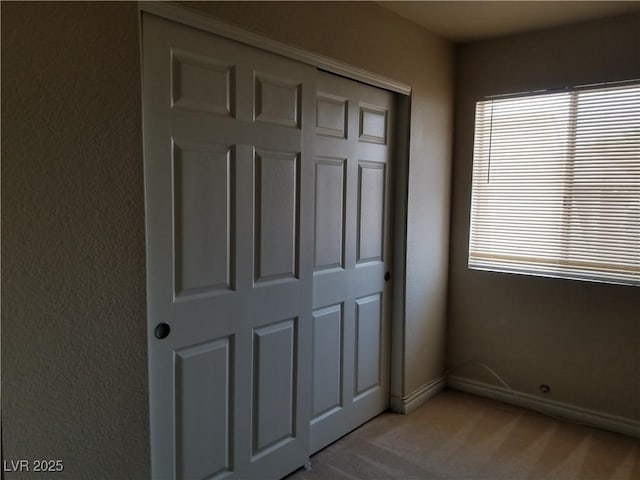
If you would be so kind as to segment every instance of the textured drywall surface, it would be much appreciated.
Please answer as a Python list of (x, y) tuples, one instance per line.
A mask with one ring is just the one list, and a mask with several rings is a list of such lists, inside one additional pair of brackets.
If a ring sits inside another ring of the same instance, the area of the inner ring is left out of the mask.
[[(469, 360), (482, 361), (494, 369), (517, 390), (540, 396), (538, 385), (544, 383), (551, 385), (551, 392), (544, 398), (640, 421), (640, 288), (467, 270), (469, 205), (470, 201), (475, 100), (487, 95), (628, 79), (640, 78), (640, 15), (631, 15), (490, 41), (467, 44), (459, 48), (457, 61), (456, 120), (453, 182), (450, 289), (447, 361), (451, 367)], [(462, 377), (494, 383), (495, 379), (475, 366), (454, 371)]]
[(149, 478), (146, 345), (143, 182), (141, 138), (140, 79), (137, 12), (134, 3), (2, 3), (2, 427), (4, 459), (61, 459), (65, 470), (57, 474), (27, 473), (6, 474), (7, 479), (49, 478), (124, 479)]
[(453, 89), (453, 48), (450, 44), (376, 4), (365, 2), (185, 2), (188, 6), (271, 38), (328, 56), (349, 64), (410, 84), (412, 88), (409, 198), (408, 209), (405, 341), (405, 361), (403, 389), (395, 395), (407, 395), (443, 374), (444, 358), (446, 290), (447, 283)]

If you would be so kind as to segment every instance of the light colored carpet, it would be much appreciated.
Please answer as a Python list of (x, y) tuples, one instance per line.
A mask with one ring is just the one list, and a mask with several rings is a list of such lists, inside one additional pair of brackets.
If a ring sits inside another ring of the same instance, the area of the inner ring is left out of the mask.
[(446, 389), (408, 416), (384, 413), (312, 457), (312, 469), (308, 471), (300, 470), (289, 476), (286, 480), (397, 479), (407, 480), (442, 479), (465, 479), (640, 480), (640, 440), (609, 432), (566, 422), (491, 400)]

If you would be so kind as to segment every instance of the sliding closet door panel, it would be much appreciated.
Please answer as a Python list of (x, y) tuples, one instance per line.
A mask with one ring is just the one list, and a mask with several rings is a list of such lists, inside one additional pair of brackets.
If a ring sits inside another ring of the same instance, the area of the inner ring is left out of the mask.
[[(149, 357), (152, 470), (154, 478), (280, 478), (305, 463), (308, 457), (311, 390), (314, 170), (312, 143), (314, 134), (316, 75), (314, 68), (144, 13), (143, 18), (143, 77)], [(327, 246), (322, 261), (331, 261), (336, 246)], [(333, 228), (334, 219), (324, 220)]]
[(387, 408), (389, 399), (389, 354), (391, 281), (385, 281), (385, 273), (391, 273), (391, 175), (393, 167), (394, 97), (391, 93), (319, 71), (316, 98), (315, 135), (315, 233), (313, 307), (313, 377), (311, 433), (311, 450), (316, 451), (350, 431)]

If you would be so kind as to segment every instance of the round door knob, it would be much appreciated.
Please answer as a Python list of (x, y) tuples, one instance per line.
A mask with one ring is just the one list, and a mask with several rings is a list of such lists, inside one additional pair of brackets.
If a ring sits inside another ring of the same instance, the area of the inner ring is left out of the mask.
[(386, 272), (384, 276), (384, 280), (387, 281), (389, 281), (391, 277), (391, 276), (390, 272)]
[(169, 324), (163, 322), (158, 324), (155, 329), (155, 336), (159, 339), (164, 339), (170, 334), (171, 328)]

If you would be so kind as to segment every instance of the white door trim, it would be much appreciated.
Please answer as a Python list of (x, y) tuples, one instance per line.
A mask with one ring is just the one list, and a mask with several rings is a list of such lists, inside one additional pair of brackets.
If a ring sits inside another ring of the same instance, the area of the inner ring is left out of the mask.
[(209, 16), (170, 2), (151, 1), (147, 2), (138, 2), (139, 11), (143, 11), (196, 28), (286, 57), (318, 68), (333, 73), (377, 87), (404, 95), (411, 95), (411, 85), (356, 67), (352, 66), (331, 58), (275, 40), (228, 24)]

